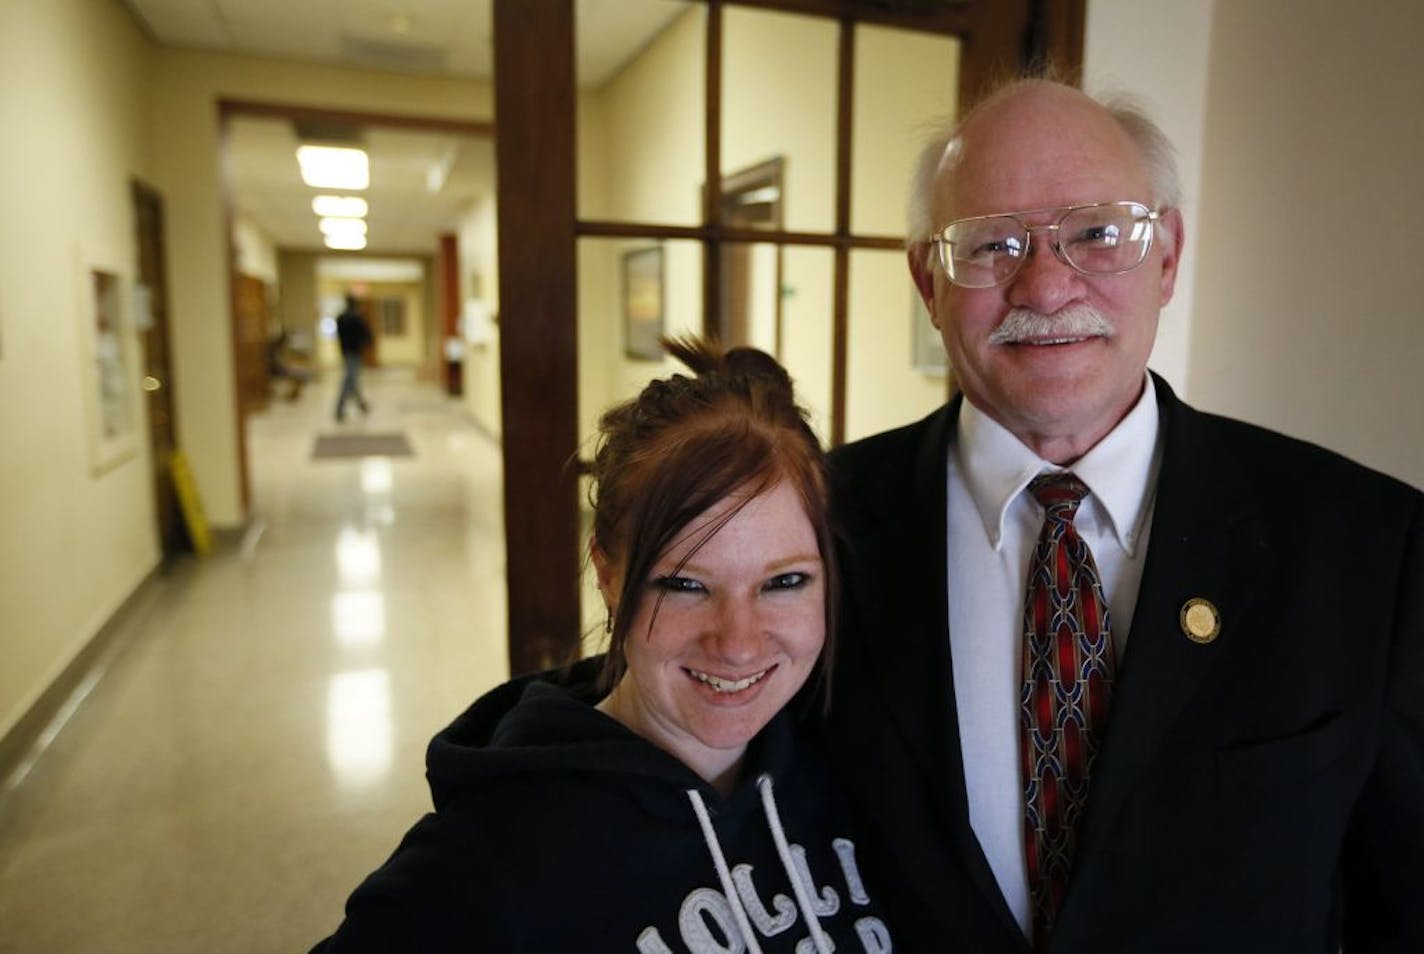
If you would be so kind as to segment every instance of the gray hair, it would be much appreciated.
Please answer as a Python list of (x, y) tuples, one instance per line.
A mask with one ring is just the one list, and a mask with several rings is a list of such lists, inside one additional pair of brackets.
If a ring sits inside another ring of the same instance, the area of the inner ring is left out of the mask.
[[(933, 205), (935, 187), (948, 154), (957, 150), (960, 133), (966, 123), (985, 104), (1027, 87), (1051, 81), (1032, 78), (1018, 78), (998, 88), (972, 108), (958, 122), (943, 122), (934, 128), (918, 154), (912, 175), (907, 213), (907, 246), (929, 241), (936, 230)], [(1180, 205), (1182, 194), (1175, 150), (1169, 138), (1134, 97), (1125, 92), (1115, 91), (1090, 98), (1105, 110), (1135, 145), (1146, 168), (1152, 193), (1150, 200), (1156, 209), (1172, 208)]]

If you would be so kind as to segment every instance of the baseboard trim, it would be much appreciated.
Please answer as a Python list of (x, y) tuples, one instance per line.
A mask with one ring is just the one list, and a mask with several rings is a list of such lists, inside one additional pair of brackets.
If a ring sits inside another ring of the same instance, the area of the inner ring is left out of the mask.
[(0, 740), (0, 799), (17, 787), (100, 678), (127, 641), (122, 638), (127, 621), (156, 595), (166, 568), (159, 562), (140, 582), (86, 644)]

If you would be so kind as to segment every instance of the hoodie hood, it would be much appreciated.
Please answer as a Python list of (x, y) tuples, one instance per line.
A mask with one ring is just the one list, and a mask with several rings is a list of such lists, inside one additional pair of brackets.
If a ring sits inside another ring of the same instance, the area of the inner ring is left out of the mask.
[(791, 715), (779, 713), (748, 746), (740, 782), (725, 798), (681, 762), (594, 707), (600, 695), (586, 665), (564, 674), (528, 677), (482, 696), (431, 743), (426, 760), (436, 811), (411, 830), (396, 853), (353, 897), (338, 942), (348, 934), (380, 941), (350, 950), (525, 950), (638, 951), (655, 954), (727, 950), (720, 937), (747, 954), (829, 954), (833, 950), (889, 951), (889, 935), (859, 874), (849, 818), (817, 754), (799, 742)]
[[(427, 751), (427, 774), (436, 808), (488, 784), (521, 776), (597, 775), (622, 776), (644, 794), (677, 795), (679, 813), (687, 812), (684, 791), (694, 789), (712, 805), (725, 801), (713, 787), (673, 756), (652, 745), (620, 723), (594, 708), (601, 695), (592, 676), (593, 667), (582, 665), (554, 676), (530, 677), (502, 685), (479, 699), (433, 739)], [(790, 716), (783, 711), (748, 746), (743, 780), (768, 772), (775, 775), (790, 755)], [(730, 797), (734, 800), (757, 798), (745, 783)]]

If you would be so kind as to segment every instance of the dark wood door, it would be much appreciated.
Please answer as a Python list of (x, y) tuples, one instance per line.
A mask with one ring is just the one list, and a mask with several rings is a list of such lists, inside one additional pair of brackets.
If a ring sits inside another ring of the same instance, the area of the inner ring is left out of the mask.
[(161, 195), (144, 184), (134, 180), (131, 190), (135, 220), (139, 298), (143, 305), (143, 313), (139, 315), (143, 348), (143, 385), (147, 406), (157, 529), (165, 560), (192, 548), (184, 527), (170, 467), (170, 460), (177, 447), (177, 427), (174, 406), (164, 247), (164, 212)]

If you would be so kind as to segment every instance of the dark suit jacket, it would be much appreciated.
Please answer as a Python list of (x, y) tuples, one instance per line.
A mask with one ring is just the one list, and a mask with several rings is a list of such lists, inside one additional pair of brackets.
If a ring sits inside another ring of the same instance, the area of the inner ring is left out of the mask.
[[(1158, 379), (1164, 454), (1141, 589), (1083, 824), (1075, 872), (1053, 940), (1053, 952), (1336, 953), (1424, 950), (1424, 499), (1418, 491), (1314, 446), (1187, 407)], [(845, 591), (828, 738), (868, 827), (861, 848), (890, 911), (897, 951), (1027, 952), (970, 826), (951, 673), (946, 605), (946, 452), (958, 410), (954, 403), (915, 424), (848, 445), (833, 455)], [(1193, 596), (1209, 599), (1221, 612), (1220, 635), (1206, 646), (1186, 639), (1178, 613)]]

